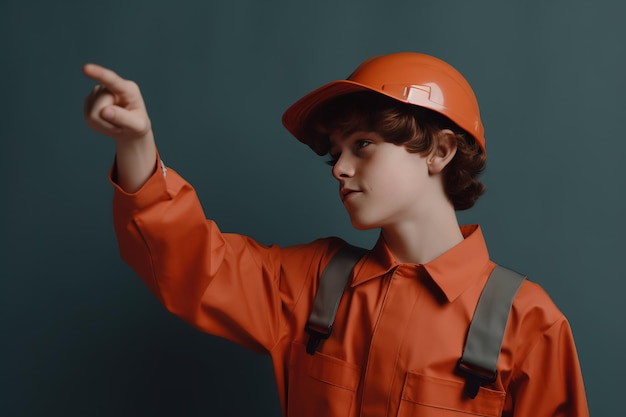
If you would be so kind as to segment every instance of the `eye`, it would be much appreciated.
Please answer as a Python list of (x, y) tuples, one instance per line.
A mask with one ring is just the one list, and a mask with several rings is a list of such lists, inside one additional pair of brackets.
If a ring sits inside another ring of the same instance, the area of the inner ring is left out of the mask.
[(356, 151), (358, 151), (366, 147), (372, 143), (371, 141), (363, 139), (358, 139), (360, 140), (356, 140), (354, 146)]

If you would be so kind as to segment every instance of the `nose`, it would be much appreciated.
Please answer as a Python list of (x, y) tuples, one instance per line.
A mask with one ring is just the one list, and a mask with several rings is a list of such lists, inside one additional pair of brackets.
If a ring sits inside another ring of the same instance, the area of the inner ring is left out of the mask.
[(336, 161), (333, 167), (332, 172), (333, 177), (339, 180), (347, 178), (354, 176), (355, 170), (354, 164), (350, 157), (349, 152), (342, 152), (338, 159)]

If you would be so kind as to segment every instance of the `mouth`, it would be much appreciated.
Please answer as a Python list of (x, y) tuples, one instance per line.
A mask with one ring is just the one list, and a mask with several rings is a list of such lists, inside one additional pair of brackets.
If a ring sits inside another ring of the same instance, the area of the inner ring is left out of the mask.
[(352, 189), (342, 188), (340, 191), (340, 196), (342, 201), (346, 201), (356, 195), (360, 193), (362, 191)]

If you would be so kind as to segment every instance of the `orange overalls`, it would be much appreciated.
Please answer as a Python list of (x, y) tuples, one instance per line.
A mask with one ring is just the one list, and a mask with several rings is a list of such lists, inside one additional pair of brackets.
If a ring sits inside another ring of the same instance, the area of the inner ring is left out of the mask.
[(227, 338), (244, 347), (271, 355), (284, 414), (291, 417), (410, 416), (456, 416), (465, 415), (530, 417), (553, 416), (588, 416), (585, 393), (572, 333), (565, 318), (538, 284), (525, 280), (514, 301), (498, 365), (498, 378), (492, 386), (482, 387), (474, 400), (463, 395), (465, 379), (454, 372), (480, 292), (495, 264), (491, 261), (479, 226), (461, 227), (466, 240), (425, 265), (397, 264), (382, 239), (356, 266), (337, 313), (332, 336), (322, 343), (313, 357), (304, 352), (308, 336), (303, 330), (312, 306), (320, 273), (343, 241), (336, 238), (321, 239), (305, 245), (288, 247), (264, 246), (245, 236), (221, 233), (214, 222), (207, 220), (192, 187), (170, 168), (165, 175), (159, 169), (137, 194), (129, 195), (116, 186), (114, 198), (115, 226), (122, 258), (131, 265), (166, 308), (203, 331)]

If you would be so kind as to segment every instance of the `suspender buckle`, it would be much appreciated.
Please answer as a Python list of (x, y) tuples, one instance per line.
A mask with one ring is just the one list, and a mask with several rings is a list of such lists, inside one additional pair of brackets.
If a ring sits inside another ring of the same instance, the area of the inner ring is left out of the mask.
[(329, 325), (325, 331), (319, 331), (318, 329), (312, 327), (310, 323), (305, 324), (305, 330), (310, 336), (306, 348), (306, 352), (310, 355), (314, 355), (322, 339), (323, 340), (328, 339), (332, 331), (332, 325)]
[(461, 357), (457, 363), (456, 370), (462, 374), (463, 374), (466, 379), (465, 394), (472, 399), (477, 396), (481, 385), (495, 382), (497, 378), (497, 371), (492, 372), (475, 366), (470, 366), (463, 363)]

